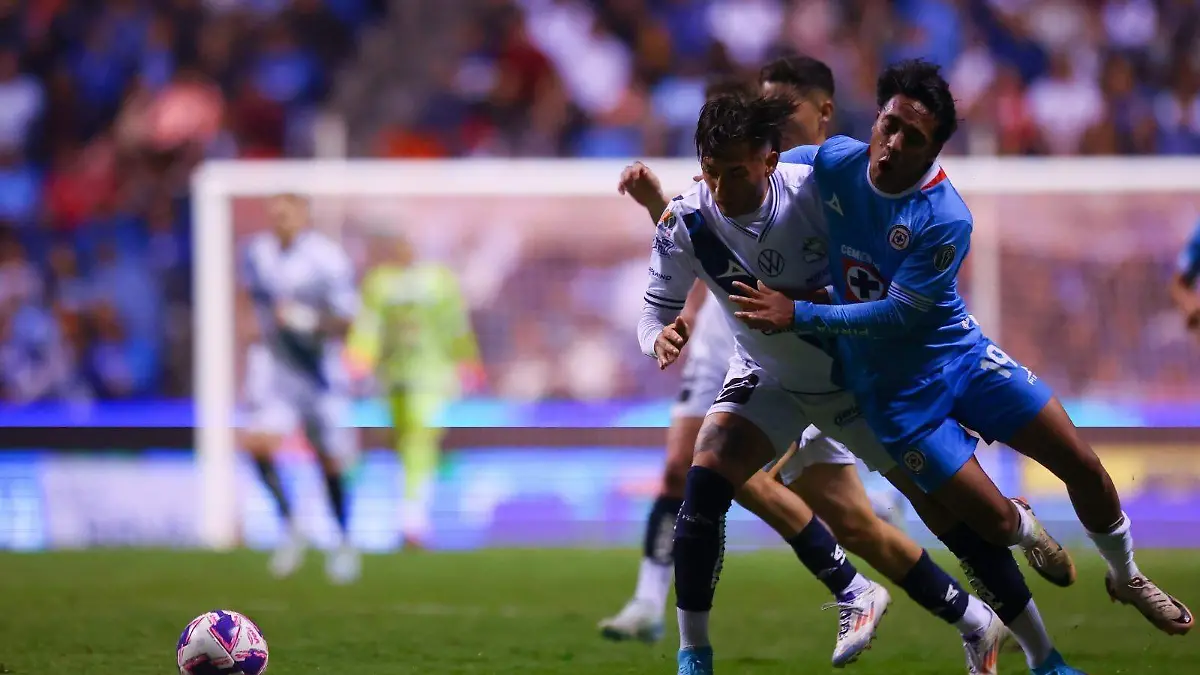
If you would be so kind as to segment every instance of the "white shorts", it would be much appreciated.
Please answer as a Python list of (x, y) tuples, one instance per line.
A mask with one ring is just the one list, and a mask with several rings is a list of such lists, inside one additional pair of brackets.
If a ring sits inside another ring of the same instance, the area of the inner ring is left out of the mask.
[(723, 309), (718, 301), (709, 296), (701, 309), (691, 336), (685, 348), (685, 356), (680, 393), (671, 411), (672, 417), (704, 417), (723, 386), (731, 358), (735, 350), (734, 338)]
[(751, 422), (766, 434), (772, 444), (777, 461), (794, 440), (801, 444), (798, 450), (778, 474), (786, 485), (795, 480), (805, 467), (815, 464), (854, 464), (856, 457), (864, 462), (870, 470), (885, 473), (895, 465), (864, 420), (852, 394), (844, 391), (820, 395), (801, 394), (785, 390), (778, 381), (754, 362), (734, 360), (731, 364), (723, 387), (708, 413), (725, 412), (737, 415)]
[(314, 449), (335, 459), (341, 466), (348, 467), (358, 458), (358, 446), (354, 429), (347, 426), (351, 402), (346, 395), (322, 386), (300, 373), (279, 363), (265, 348), (252, 348), (247, 353), (245, 395), (248, 417), (245, 429), (252, 432), (277, 435), (286, 435), (301, 427)]

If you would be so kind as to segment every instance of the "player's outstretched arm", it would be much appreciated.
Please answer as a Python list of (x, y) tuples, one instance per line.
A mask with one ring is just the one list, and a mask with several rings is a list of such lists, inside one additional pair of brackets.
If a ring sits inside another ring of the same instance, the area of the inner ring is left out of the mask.
[(680, 202), (673, 202), (657, 225), (651, 253), (643, 308), (638, 327), (639, 344), (643, 353), (657, 360), (661, 369), (666, 368), (677, 360), (688, 337), (689, 321), (681, 317), (697, 279), (690, 242), (678, 211), (683, 208)]
[(1200, 224), (1180, 256), (1176, 272), (1173, 276), (1169, 288), (1169, 293), (1173, 301), (1183, 314), (1190, 330), (1200, 331), (1200, 299), (1196, 292), (1196, 283), (1200, 275)]
[(662, 214), (667, 210), (668, 202), (663, 193), (659, 179), (646, 165), (639, 161), (623, 169), (618, 185), (618, 192), (623, 195), (628, 195), (647, 210), (652, 222), (657, 222)]
[(1200, 330), (1200, 298), (1197, 297), (1195, 287), (1196, 277), (1189, 278), (1182, 273), (1176, 273), (1172, 278), (1169, 289), (1172, 300), (1184, 316), (1188, 329), (1193, 331)]
[[(904, 334), (920, 324), (952, 286), (968, 250), (971, 225), (965, 221), (934, 224), (927, 228), (913, 245), (914, 249), (901, 265), (889, 287), (887, 296), (880, 300), (844, 305), (821, 305), (806, 301), (794, 301), (791, 329), (802, 332), (880, 337), (889, 337)], [(780, 321), (780, 299), (776, 297), (759, 297), (757, 302), (770, 304), (770, 313), (764, 308), (750, 307), (740, 318), (750, 324), (755, 320)]]

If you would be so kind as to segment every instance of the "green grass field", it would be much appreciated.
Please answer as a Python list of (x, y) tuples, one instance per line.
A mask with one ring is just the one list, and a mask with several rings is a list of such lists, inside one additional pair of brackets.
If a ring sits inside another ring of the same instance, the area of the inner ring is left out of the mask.
[[(225, 555), (188, 552), (103, 551), (0, 555), (0, 672), (27, 675), (164, 675), (174, 672), (174, 646), (179, 632), (193, 616), (216, 607), (246, 612), (261, 626), (271, 648), (271, 675), (319, 673), (406, 674), (481, 673), (657, 674), (674, 673), (674, 620), (669, 621), (668, 638), (657, 646), (606, 643), (594, 628), (599, 617), (618, 609), (631, 591), (636, 564), (635, 551), (506, 550), (455, 554), (425, 553), (367, 557), (362, 582), (344, 589), (326, 584), (320, 559), (314, 555), (300, 576), (281, 582), (267, 576), (265, 555), (244, 552)], [(827, 672), (837, 617), (819, 609), (827, 595), (787, 553), (775, 551), (728, 556), (713, 621), (719, 674), (790, 675)], [(1110, 604), (1103, 590), (1099, 560), (1080, 549), (1080, 583), (1066, 591), (1032, 580), (1043, 614), (1069, 660), (1093, 675), (1124, 673), (1200, 673), (1200, 633), (1177, 639), (1158, 634), (1132, 609)], [(911, 675), (966, 672), (954, 630), (921, 612), (898, 592), (872, 651), (845, 672)], [(1200, 560), (1195, 552), (1141, 552), (1140, 565), (1172, 591), (1200, 606)], [(1020, 654), (1005, 652), (1003, 673), (1026, 673)]]

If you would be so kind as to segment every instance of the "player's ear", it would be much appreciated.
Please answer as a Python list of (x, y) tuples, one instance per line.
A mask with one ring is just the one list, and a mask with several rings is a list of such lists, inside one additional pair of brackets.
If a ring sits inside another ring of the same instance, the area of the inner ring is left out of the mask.
[(778, 165), (780, 156), (779, 152), (775, 150), (771, 150), (766, 155), (764, 159), (766, 166), (766, 175), (769, 176), (773, 174)]
[(832, 99), (825, 99), (819, 108), (820, 116), (822, 123), (828, 124), (832, 118), (834, 111), (834, 105)]

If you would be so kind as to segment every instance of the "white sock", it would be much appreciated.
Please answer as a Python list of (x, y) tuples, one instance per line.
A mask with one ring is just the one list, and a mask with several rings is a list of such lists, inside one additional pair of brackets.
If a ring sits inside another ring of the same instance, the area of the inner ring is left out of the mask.
[(431, 480), (423, 484), (417, 489), (415, 494), (403, 499), (401, 507), (401, 532), (403, 536), (419, 540), (427, 539), (432, 529), (431, 515), (433, 500), (433, 481)]
[(1007, 626), (1025, 653), (1027, 664), (1031, 670), (1043, 664), (1054, 650), (1053, 642), (1048, 634), (1036, 605), (1031, 598), (1025, 609), (1011, 622)]
[(1019, 524), (1016, 544), (1024, 546), (1034, 543), (1034, 538), (1036, 527), (1034, 520), (1029, 511), (1013, 502), (1012, 507), (1015, 508), (1019, 516)]
[(1126, 514), (1122, 513), (1122, 518), (1120, 522), (1113, 530), (1106, 534), (1089, 532), (1088, 535), (1093, 541), (1102, 556), (1106, 560), (1118, 583), (1123, 584), (1140, 575), (1138, 568), (1134, 561), (1134, 551), (1130, 519)]
[(856, 596), (866, 591), (870, 586), (870, 580), (865, 577), (860, 573), (856, 573), (855, 577), (851, 580), (847, 587), (835, 594), (839, 599), (848, 595), (852, 596)]
[(993, 619), (994, 615), (991, 609), (974, 595), (969, 595), (966, 613), (954, 624), (963, 636), (969, 636), (979, 632), (986, 628)]
[(643, 558), (639, 570), (638, 578), (634, 596), (636, 600), (648, 603), (655, 609), (656, 613), (661, 614), (665, 611), (667, 599), (672, 582), (674, 568), (673, 564), (664, 565), (650, 558)]
[(710, 646), (708, 631), (709, 612), (693, 612), (677, 609), (677, 617), (680, 635), (680, 649), (689, 649)]

